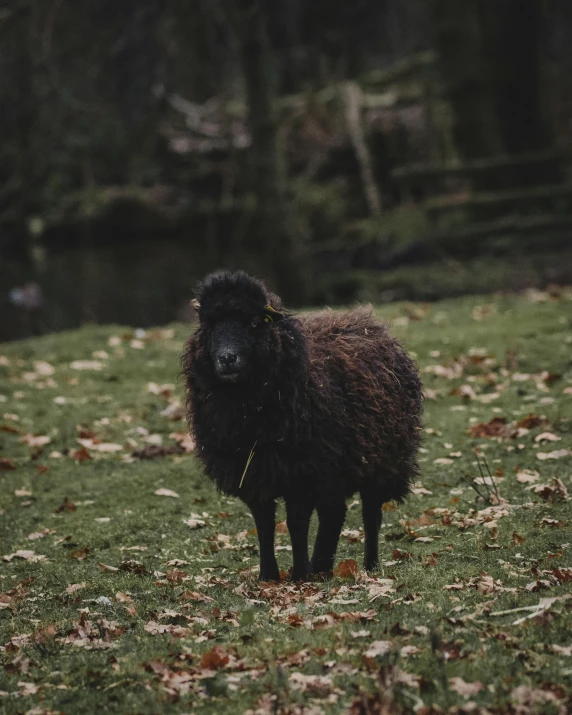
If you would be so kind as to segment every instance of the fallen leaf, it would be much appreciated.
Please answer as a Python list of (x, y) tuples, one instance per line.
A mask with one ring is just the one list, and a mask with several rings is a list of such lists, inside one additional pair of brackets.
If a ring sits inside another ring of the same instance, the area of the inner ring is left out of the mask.
[(41, 532), (34, 532), (29, 534), (27, 538), (29, 539), (27, 540), (37, 540), (43, 538), (44, 538), (49, 535), (53, 534), (56, 532), (53, 530), (48, 528), (44, 528)]
[(25, 550), (19, 550), (14, 553), (4, 556), (2, 560), (9, 562), (16, 558), (23, 559), (34, 563), (42, 561), (47, 561), (47, 556), (43, 555), (37, 554), (33, 551)]
[(176, 421), (183, 420), (186, 415), (186, 409), (177, 399), (168, 405), (165, 409), (160, 412), (160, 415), (172, 421)]
[(132, 456), (137, 459), (152, 459), (169, 456), (175, 454), (180, 454), (185, 453), (185, 449), (180, 444), (164, 446), (165, 445), (156, 445), (150, 444), (139, 450), (132, 452)]
[(175, 498), (179, 498), (179, 496), (175, 491), (165, 488), (158, 488), (154, 493), (155, 495)]
[(229, 660), (229, 654), (225, 652), (221, 646), (215, 646), (214, 648), (204, 653), (200, 662), (200, 667), (212, 670), (218, 670), (228, 664)]
[(567, 489), (561, 480), (556, 477), (552, 479), (552, 484), (534, 484), (526, 488), (527, 491), (532, 491), (541, 496), (544, 500), (549, 502), (564, 501), (568, 501), (568, 493)]
[(30, 447), (41, 447), (51, 442), (51, 438), (49, 436), (43, 435), (26, 434), (21, 437), (20, 441), (26, 444)]
[(189, 454), (193, 452), (195, 448), (195, 444), (194, 441), (188, 432), (174, 432), (169, 434), (169, 438), (173, 439), (184, 449), (185, 453)]
[(432, 495), (432, 492), (424, 487), (421, 483), (422, 482), (416, 482), (410, 490), (412, 494), (417, 495)]
[(409, 552), (403, 551), (399, 549), (393, 549), (392, 551), (392, 555), (393, 559), (403, 560), (412, 558), (412, 554)]
[(562, 450), (557, 450), (550, 452), (540, 452), (536, 455), (539, 460), (547, 460), (564, 458), (572, 455), (572, 452), (566, 449), (560, 449)]
[(477, 589), (480, 593), (485, 594), (491, 594), (497, 591), (502, 584), (499, 580), (495, 581), (493, 577), (481, 572), (480, 576), (476, 584)]
[(55, 513), (70, 512), (75, 512), (77, 508), (75, 504), (65, 496), (63, 502), (57, 509), (56, 507)]
[(70, 584), (66, 587), (65, 592), (69, 594), (73, 593), (86, 587), (86, 582), (81, 582), (83, 583)]
[[(527, 417), (523, 418), (516, 423), (517, 429), (525, 429), (529, 430), (539, 426), (545, 423), (547, 419), (531, 414), (530, 413)], [(515, 379), (515, 376), (512, 378)]]
[(543, 432), (535, 437), (534, 442), (552, 442), (561, 441), (561, 437), (549, 432)]
[(502, 417), (495, 417), (487, 423), (480, 423), (469, 427), (468, 434), (474, 438), (508, 437), (511, 433), (511, 429), (507, 424), (506, 418)]
[(451, 689), (463, 696), (468, 697), (476, 695), (479, 692), (484, 689), (484, 685), (479, 681), (469, 683), (465, 681), (460, 677), (451, 677), (449, 681)]
[(367, 630), (363, 629), (362, 630), (356, 631), (350, 631), (350, 634), (352, 638), (365, 638), (370, 636), (371, 632)]
[(539, 523), (540, 526), (545, 526), (556, 527), (560, 528), (564, 526), (564, 522), (548, 517), (544, 517)]
[(147, 569), (144, 564), (138, 561), (133, 559), (128, 559), (130, 560), (123, 561), (119, 567), (121, 571), (125, 571), (137, 575), (145, 575), (148, 573)]
[(71, 458), (80, 463), (85, 461), (92, 460), (92, 457), (89, 451), (84, 447), (79, 448), (81, 449), (74, 449), (70, 450), (69, 455)]
[(6, 471), (15, 470), (16, 468), (16, 464), (12, 459), (4, 458), (0, 458), (0, 471)]
[(521, 483), (532, 483), (538, 480), (540, 476), (538, 472), (534, 470), (524, 469), (516, 473), (516, 479)]
[(359, 569), (358, 565), (356, 561), (352, 559), (350, 559), (340, 562), (333, 572), (334, 576), (344, 579), (347, 578), (353, 578), (359, 573)]
[(70, 367), (75, 370), (93, 370), (98, 371), (103, 368), (103, 364), (101, 361), (93, 360), (76, 360), (71, 363)]
[(114, 443), (109, 443), (99, 442), (98, 440), (77, 438), (77, 442), (83, 447), (89, 450), (95, 451), (103, 453), (112, 453), (120, 451), (124, 449), (123, 445), (118, 444)]
[(90, 549), (87, 547), (83, 547), (85, 548), (80, 548), (76, 549), (70, 553), (68, 557), (77, 559), (78, 561), (82, 561), (86, 559), (91, 553)]
[(199, 515), (191, 514), (191, 518), (184, 520), (183, 519), (183, 523), (193, 530), (204, 527), (206, 524), (205, 520), (199, 517)]
[(19, 489), (16, 489), (14, 493), (16, 497), (25, 497), (32, 496), (32, 492), (30, 490), (23, 488)]
[(55, 368), (51, 364), (46, 361), (40, 360), (42, 361), (34, 361), (34, 371), (40, 375), (45, 376), (50, 376), (55, 374)]
[(297, 672), (290, 674), (289, 683), (293, 690), (300, 690), (308, 693), (318, 698), (326, 698), (330, 693), (333, 687), (333, 682), (330, 676), (307, 675)]

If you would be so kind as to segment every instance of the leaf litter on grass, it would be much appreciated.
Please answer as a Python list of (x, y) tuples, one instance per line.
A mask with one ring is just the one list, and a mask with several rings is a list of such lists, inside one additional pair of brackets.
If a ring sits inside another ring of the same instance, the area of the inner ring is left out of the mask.
[[(176, 359), (188, 330), (179, 328), (137, 333), (97, 327), (7, 346), (0, 394), (9, 396), (0, 437), (3, 490), (0, 515), (7, 528), (4, 566), (0, 573), (1, 653), (0, 690), (6, 711), (97, 712), (112, 706), (119, 712), (165, 710), (184, 713), (317, 713), (446, 712), (563, 712), (569, 709), (572, 667), (564, 662), (569, 658), (571, 508), (569, 495), (572, 466), (567, 384), (572, 384), (565, 318), (571, 304), (564, 291), (556, 301), (503, 296), (483, 302), (468, 298), (413, 310), (414, 320), (397, 305), (384, 310), (397, 318), (395, 329), (420, 361), (427, 396), (421, 479), (404, 505), (384, 504), (380, 571), (369, 576), (360, 569), (364, 539), (358, 500), (350, 505), (332, 580), (305, 584), (257, 583), (257, 540), (251, 517), (240, 502), (220, 497), (201, 474), (192, 455), (195, 446), (182, 424), (184, 398), (176, 381)], [(288, 532), (279, 517), (276, 538), (284, 579), (291, 560)]]

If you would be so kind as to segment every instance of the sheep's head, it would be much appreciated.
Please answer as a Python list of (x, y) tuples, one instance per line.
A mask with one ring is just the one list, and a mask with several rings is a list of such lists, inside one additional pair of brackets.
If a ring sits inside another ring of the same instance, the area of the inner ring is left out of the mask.
[(263, 374), (269, 369), (269, 358), (276, 343), (276, 337), (273, 330), (275, 324), (283, 318), (279, 299), (267, 290), (262, 283), (241, 271), (235, 272), (224, 271), (208, 276), (199, 288), (198, 297), (193, 303), (200, 320), (200, 335), (205, 357), (208, 361), (211, 374), (222, 382), (241, 383)]

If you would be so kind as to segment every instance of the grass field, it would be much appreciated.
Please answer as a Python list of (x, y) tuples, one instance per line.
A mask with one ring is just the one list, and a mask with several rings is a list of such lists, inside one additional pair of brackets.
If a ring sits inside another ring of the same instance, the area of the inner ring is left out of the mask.
[[(362, 558), (360, 508), (352, 502), (338, 553), (338, 574), (328, 583), (260, 584), (256, 581), (257, 545), (252, 519), (242, 503), (219, 495), (204, 477), (191, 451), (178, 403), (182, 398), (178, 361), (187, 326), (138, 333), (117, 326), (93, 328), (0, 346), (0, 711), (6, 713), (282, 713), (377, 715), (388, 713), (564, 713), (572, 711), (572, 509), (568, 493), (572, 487), (572, 291), (469, 298), (425, 305), (399, 304), (379, 310), (419, 361), (427, 395), (420, 481), (406, 504), (384, 506), (381, 571), (368, 577), (354, 567)], [(290, 567), (289, 539), (284, 524), (277, 525), (278, 560), (284, 571)]]

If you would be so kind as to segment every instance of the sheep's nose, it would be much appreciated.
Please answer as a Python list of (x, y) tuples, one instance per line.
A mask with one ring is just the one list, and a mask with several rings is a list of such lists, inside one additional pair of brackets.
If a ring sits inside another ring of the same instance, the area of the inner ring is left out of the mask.
[(220, 354), (219, 359), (221, 364), (227, 367), (231, 367), (236, 365), (238, 358), (237, 354), (231, 351)]

